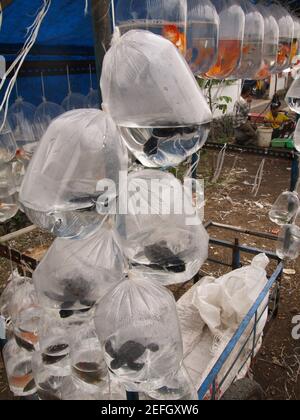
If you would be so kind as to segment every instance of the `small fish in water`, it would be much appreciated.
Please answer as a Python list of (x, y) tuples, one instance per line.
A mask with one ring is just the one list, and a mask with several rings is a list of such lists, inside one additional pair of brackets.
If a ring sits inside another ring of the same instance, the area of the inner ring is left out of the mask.
[(112, 370), (117, 370), (126, 365), (130, 369), (134, 371), (138, 371), (142, 370), (145, 364), (136, 362), (140, 357), (142, 357), (146, 350), (150, 350), (152, 352), (156, 352), (159, 350), (159, 346), (157, 344), (153, 343), (146, 347), (143, 345), (134, 341), (129, 341), (122, 345), (118, 351), (114, 350), (110, 340), (106, 343), (105, 348), (106, 352), (113, 358), (110, 365)]
[(36, 387), (35, 380), (33, 379), (29, 382), (28, 383), (25, 387), (24, 386), (23, 392), (25, 392), (25, 393), (33, 391)]
[(182, 33), (180, 31), (176, 25), (174, 24), (167, 24), (169, 25), (164, 25), (162, 35), (176, 46), (180, 53), (185, 54), (186, 50), (186, 36)]
[[(42, 353), (42, 359), (45, 364), (49, 365), (54, 364), (59, 362), (65, 358), (68, 357), (69, 351), (69, 345), (64, 343), (60, 344), (58, 344), (50, 346), (46, 349), (45, 353)], [(58, 354), (64, 352), (65, 350), (67, 351), (63, 354)]]
[(18, 346), (25, 349), (26, 350), (30, 352), (34, 352), (35, 350), (35, 349), (32, 343), (29, 342), (24, 340), (20, 337), (16, 335), (15, 336), (15, 340)]
[(164, 270), (175, 273), (183, 273), (186, 269), (185, 262), (180, 258), (173, 253), (167, 246), (166, 242), (162, 241), (162, 242), (148, 246), (145, 246), (144, 253), (145, 251), (145, 255), (151, 263), (149, 268)]
[(99, 384), (103, 379), (106, 375), (106, 374), (99, 364), (95, 362), (80, 362), (73, 366), (73, 370), (76, 375), (83, 381), (90, 384)]

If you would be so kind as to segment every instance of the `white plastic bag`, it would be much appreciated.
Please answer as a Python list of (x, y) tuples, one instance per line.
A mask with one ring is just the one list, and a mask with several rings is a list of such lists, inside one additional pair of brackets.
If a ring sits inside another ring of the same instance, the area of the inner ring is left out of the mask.
[(101, 86), (103, 97), (103, 109), (109, 112), (116, 123), (120, 128), (122, 136), (128, 147), (145, 166), (153, 167), (176, 166), (202, 147), (206, 140), (209, 132), (208, 124), (212, 118), (211, 112), (193, 75), (186, 62), (173, 44), (162, 37), (146, 31), (137, 30), (128, 32), (119, 39), (116, 39), (111, 48), (105, 56), (101, 80)]
[(103, 348), (106, 362), (112, 374), (116, 376), (118, 380), (126, 385), (128, 391), (157, 389), (164, 385), (164, 378), (178, 372), (182, 358), (182, 343), (175, 302), (173, 295), (164, 288), (135, 274), (130, 273), (129, 278), (125, 280), (99, 302), (95, 317), (96, 330)]
[[(225, 333), (228, 337), (234, 333), (257, 299), (267, 282), (266, 268), (269, 262), (265, 254), (260, 254), (253, 259), (251, 265), (234, 271), (215, 280), (211, 278), (207, 278), (202, 281), (194, 295), (193, 305), (197, 307), (203, 320), (215, 337), (222, 337)], [(266, 323), (261, 321), (262, 327), (260, 333)], [(258, 336), (260, 331), (257, 331)]]
[(33, 275), (34, 284), (38, 294), (39, 300), (44, 307), (69, 311), (86, 309), (90, 308), (111, 289), (117, 285), (122, 279), (123, 267), (123, 254), (117, 242), (115, 231), (106, 224), (91, 237), (81, 240), (74, 240), (56, 239), (46, 255), (35, 271)]
[[(42, 139), (39, 147), (26, 173), (20, 192), (20, 200), (26, 213), (31, 221), (38, 226), (49, 230), (57, 236), (70, 238), (83, 237), (94, 232), (104, 218), (97, 213), (103, 209), (98, 207), (98, 199), (103, 193), (99, 188), (98, 182), (108, 178), (118, 188), (119, 171), (127, 169), (127, 152), (117, 132), (116, 127), (111, 119), (104, 113), (98, 110), (89, 109), (72, 111), (64, 114), (55, 120), (50, 126)], [(108, 199), (115, 200), (116, 192)]]
[(117, 228), (121, 238), (124, 251), (133, 269), (138, 272), (145, 278), (156, 280), (165, 285), (188, 281), (196, 275), (207, 258), (209, 237), (201, 222), (193, 205), (191, 197), (176, 178), (172, 174), (153, 170), (144, 170), (129, 174), (128, 180), (128, 210), (123, 215), (119, 215), (117, 221)]

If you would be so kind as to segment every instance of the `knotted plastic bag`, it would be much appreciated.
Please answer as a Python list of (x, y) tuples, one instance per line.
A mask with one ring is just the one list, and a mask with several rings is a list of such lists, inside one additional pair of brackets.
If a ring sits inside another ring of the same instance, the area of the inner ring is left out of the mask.
[(124, 383), (128, 391), (158, 389), (164, 384), (164, 378), (178, 372), (183, 357), (181, 336), (174, 297), (168, 290), (131, 272), (129, 278), (125, 280), (101, 300), (96, 311), (95, 320), (96, 330), (103, 348), (106, 362), (112, 374), (116, 376), (120, 382)]
[(117, 285), (122, 279), (123, 267), (123, 257), (122, 252), (117, 242), (115, 231), (106, 224), (92, 236), (87, 239), (75, 240), (56, 239), (42, 261), (33, 274), (33, 278), (40, 302), (43, 306), (64, 311), (81, 310), (90, 308), (111, 289)]
[[(269, 262), (265, 254), (260, 254), (254, 258), (250, 266), (241, 268), (223, 276), (218, 279), (206, 278), (201, 283), (194, 294), (192, 304), (198, 308), (201, 317), (208, 327), (214, 336), (221, 338), (225, 335), (230, 337), (236, 330), (253, 305), (266, 284), (267, 280), (266, 268)], [(266, 321), (266, 317), (260, 319), (257, 329), (257, 337), (262, 331)]]
[(119, 127), (123, 138), (127, 146), (144, 165), (150, 167), (161, 167), (178, 165), (189, 156), (198, 150), (206, 141), (212, 116), (208, 106), (196, 81), (186, 62), (177, 49), (171, 42), (162, 37), (146, 31), (130, 31), (115, 41), (105, 57), (102, 74), (101, 83), (104, 104), (103, 108), (109, 112)]
[(4, 116), (4, 112), (2, 110), (0, 113), (0, 127), (4, 126), (0, 132), (0, 164), (6, 163), (12, 160), (16, 154), (17, 148), (16, 142), (13, 133), (7, 119), (3, 125)]
[(104, 217), (97, 213), (102, 211), (102, 204), (98, 202), (99, 197), (104, 194), (103, 187), (99, 187), (99, 182), (105, 180), (114, 185), (115, 189), (109, 198), (106, 194), (104, 206), (116, 198), (119, 178), (119, 171), (127, 169), (127, 152), (119, 136), (115, 125), (108, 115), (99, 110), (87, 109), (73, 111), (63, 114), (52, 123), (43, 137), (39, 147), (26, 173), (20, 193), (20, 200), (27, 215), (32, 222), (38, 226), (47, 229), (57, 236), (70, 238), (83, 237), (96, 231)]
[(192, 197), (182, 185), (172, 174), (153, 170), (144, 170), (129, 174), (128, 180), (128, 199), (126, 204), (127, 208), (124, 213), (117, 217), (117, 227), (125, 254), (128, 258), (133, 269), (141, 273), (143, 277), (158, 281), (164, 285), (184, 282), (193, 278), (207, 258), (209, 237), (198, 216), (196, 208), (193, 206)]

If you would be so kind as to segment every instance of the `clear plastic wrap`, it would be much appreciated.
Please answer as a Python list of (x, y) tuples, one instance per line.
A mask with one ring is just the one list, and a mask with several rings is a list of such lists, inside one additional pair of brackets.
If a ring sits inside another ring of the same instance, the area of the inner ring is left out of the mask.
[(98, 306), (95, 317), (96, 330), (103, 348), (106, 362), (112, 374), (116, 376), (119, 381), (124, 384), (128, 391), (158, 389), (164, 385), (164, 378), (178, 372), (183, 357), (181, 336), (175, 302), (173, 295), (164, 288), (135, 274), (130, 273), (128, 278), (102, 299)]
[(299, 257), (300, 253), (300, 227), (294, 224), (290, 224), (283, 226), (278, 239), (276, 250), (278, 257), (282, 259), (286, 259), (295, 260)]
[(202, 147), (206, 140), (209, 132), (209, 126), (212, 116), (204, 97), (193, 75), (186, 62), (173, 45), (165, 39), (146, 31), (130, 31), (120, 39), (115, 41), (105, 57), (101, 81), (101, 87), (104, 101), (103, 108), (109, 112), (119, 127), (124, 141), (130, 150), (145, 166), (154, 167), (175, 166)]
[[(296, 127), (294, 134), (294, 146), (297, 151), (300, 152), (300, 120), (299, 120)], [(300, 94), (298, 99), (297, 100), (299, 103), (300, 106)], [(300, 113), (300, 108), (299, 106), (298, 112)]]
[(3, 223), (15, 216), (17, 214), (19, 206), (18, 205), (18, 201), (17, 190), (15, 182), (16, 181), (13, 173), (12, 166), (11, 162), (4, 164), (0, 165), (0, 223)]
[[(293, 82), (290, 87), (287, 93), (286, 97), (286, 101), (290, 109), (294, 112), (298, 114), (300, 114), (300, 77), (297, 77)], [(298, 132), (299, 134), (300, 127), (298, 123), (295, 133), (294, 137), (295, 141), (295, 146), (297, 147), (298, 146), (299, 136)]]
[(66, 112), (74, 110), (83, 109), (85, 108), (86, 101), (85, 96), (79, 93), (77, 93), (69, 92), (68, 94), (62, 102), (61, 106)]
[(153, 170), (144, 170), (130, 174), (128, 178), (129, 194), (127, 206), (128, 210), (126, 214), (117, 216), (117, 227), (122, 243), (123, 249), (134, 271), (138, 271), (143, 277), (156, 280), (165, 285), (178, 283), (187, 281), (197, 274), (208, 255), (208, 235), (203, 226), (192, 203), (192, 197), (187, 193), (180, 182), (172, 174)]
[(229, 77), (239, 67), (242, 52), (244, 31), (245, 29), (245, 15), (240, 5), (240, 2), (233, 0), (212, 0), (213, 5), (215, 6), (219, 15), (220, 23), (220, 29), (218, 49), (218, 57), (216, 62), (204, 75), (205, 77), (213, 79), (224, 79)]
[(100, 109), (100, 100), (99, 91), (92, 88), (91, 88), (88, 95), (86, 96), (85, 107), (87, 108)]
[[(99, 204), (99, 197), (106, 192), (99, 187), (100, 181), (107, 179), (118, 188), (119, 176), (119, 171), (127, 170), (128, 160), (128, 155), (115, 126), (109, 116), (99, 110), (86, 109), (73, 111), (66, 113), (59, 117), (50, 125), (41, 142), (37, 152), (31, 162), (24, 179), (20, 193), (20, 202), (30, 220), (39, 227), (47, 229), (57, 236), (71, 238), (81, 238), (96, 231), (104, 216), (98, 213), (103, 210)], [(114, 202), (117, 192), (106, 198)]]
[(116, 239), (116, 235), (113, 229), (103, 226), (91, 238), (80, 240), (74, 240), (56, 239), (46, 255), (35, 271), (33, 277), (35, 285), (41, 304), (46, 307), (63, 310), (76, 310), (89, 309), (112, 288), (116, 286), (122, 279), (123, 267), (123, 255)]

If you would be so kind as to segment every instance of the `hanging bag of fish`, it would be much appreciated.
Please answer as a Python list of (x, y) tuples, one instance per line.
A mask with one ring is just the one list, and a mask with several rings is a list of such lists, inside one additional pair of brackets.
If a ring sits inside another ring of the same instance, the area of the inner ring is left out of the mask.
[(278, 49), (277, 62), (275, 67), (271, 73), (279, 73), (289, 68), (292, 58), (292, 52), (294, 32), (294, 22), (292, 17), (287, 10), (283, 7), (276, 3), (273, 3), (269, 8), (270, 12), (273, 16), (277, 22), (279, 29), (279, 44)]
[(220, 28), (218, 50), (218, 56), (215, 64), (202, 76), (211, 79), (220, 79), (222, 80), (227, 78), (239, 67), (242, 52), (244, 32), (245, 28), (245, 15), (239, 1), (235, 0), (212, 0), (212, 2), (218, 12), (220, 21)]
[[(107, 214), (107, 210), (116, 199), (119, 179), (119, 171), (127, 170), (128, 162), (127, 152), (119, 136), (115, 125), (108, 115), (98, 110), (90, 109), (69, 111), (57, 118), (49, 127), (42, 139), (39, 147), (26, 173), (20, 192), (20, 201), (28, 217), (35, 225), (48, 230), (58, 237), (73, 238), (81, 238), (95, 232)], [(108, 196), (103, 189), (102, 182), (106, 185), (114, 185), (114, 191)], [(101, 196), (105, 196), (105, 200), (101, 202)]]
[(243, 0), (239, 2), (245, 15), (245, 28), (243, 41), (243, 45), (240, 63), (238, 69), (232, 73), (230, 77), (233, 79), (245, 79), (250, 80), (254, 79), (261, 68), (263, 64), (263, 55), (264, 51), (263, 47), (264, 35), (264, 21), (263, 17), (256, 7), (248, 0)]
[(100, 301), (96, 311), (95, 318), (96, 331), (103, 348), (105, 359), (111, 374), (117, 377), (119, 381), (125, 385), (127, 391), (144, 391), (158, 389), (164, 385), (165, 379), (179, 370), (183, 356), (182, 341), (174, 297), (168, 290), (136, 274), (130, 273), (127, 279), (109, 293)]
[(154, 170), (144, 170), (128, 175), (128, 199), (121, 193), (122, 212), (117, 219), (117, 228), (121, 239), (124, 252), (128, 258), (132, 269), (139, 272), (145, 278), (157, 281), (161, 284), (166, 285), (189, 281), (199, 272), (200, 268), (207, 258), (208, 254), (208, 235), (201, 222), (193, 204), (192, 193), (188, 194), (185, 188), (172, 174)]
[(150, 31), (155, 34), (163, 36), (174, 44), (183, 55), (186, 49), (186, 27), (187, 9), (186, 0), (122, 0), (117, 2), (116, 13), (116, 26), (122, 35), (131, 30), (141, 29)]
[(75, 311), (88, 310), (111, 289), (117, 285), (122, 279), (123, 269), (123, 255), (116, 239), (116, 234), (113, 229), (106, 225), (97, 230), (95, 235), (89, 238), (80, 240), (66, 240), (60, 238), (56, 239), (46, 255), (33, 274), (33, 278), (39, 299), (43, 307), (51, 308), (60, 310), (63, 317), (69, 315), (63, 311)]
[(101, 86), (103, 98), (103, 107), (112, 117), (118, 126), (123, 139), (129, 149), (144, 166), (151, 167), (166, 167), (178, 165), (191, 155), (199, 150), (207, 140), (212, 115), (203, 95), (186, 61), (171, 42), (162, 37), (146, 31), (137, 30), (128, 32), (120, 38), (116, 35), (111, 48), (105, 56), (101, 80)]

